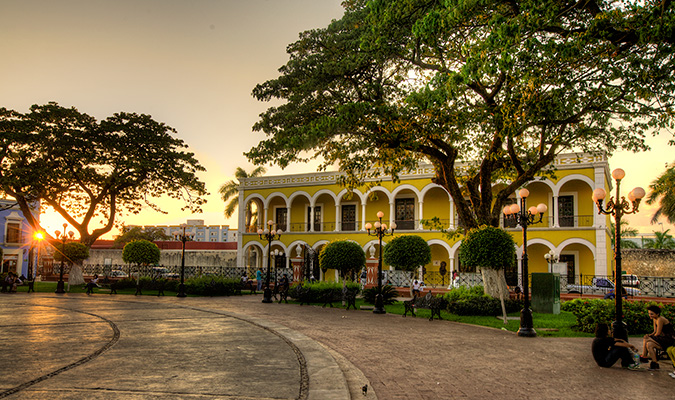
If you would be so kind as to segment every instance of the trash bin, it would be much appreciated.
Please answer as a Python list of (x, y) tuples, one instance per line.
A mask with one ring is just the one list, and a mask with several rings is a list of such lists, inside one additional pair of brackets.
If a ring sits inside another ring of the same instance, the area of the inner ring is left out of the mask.
[(560, 274), (554, 273), (532, 273), (531, 284), (531, 290), (532, 294), (531, 301), (533, 312), (543, 313), (558, 314), (560, 313)]

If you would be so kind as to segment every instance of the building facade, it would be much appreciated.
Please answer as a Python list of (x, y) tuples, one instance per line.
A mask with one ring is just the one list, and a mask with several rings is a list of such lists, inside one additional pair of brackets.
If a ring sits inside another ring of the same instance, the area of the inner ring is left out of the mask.
[[(11, 272), (21, 275), (29, 276), (29, 255), (33, 246), (33, 231), (16, 202), (12, 200), (0, 199), (0, 248), (2, 248), (1, 267), (0, 272), (4, 274)], [(35, 218), (39, 218), (39, 205), (36, 205), (33, 212)]]
[[(186, 224), (190, 230), (194, 233), (193, 241), (202, 242), (237, 242), (237, 238), (238, 234), (237, 230), (230, 230), (229, 225), (205, 225), (204, 220), (198, 219), (187, 220)], [(180, 225), (155, 225), (151, 226), (143, 226), (144, 229), (149, 228), (158, 228), (163, 230), (166, 235), (173, 236), (173, 232), (178, 231), (182, 229)], [(134, 225), (130, 225), (129, 227), (134, 227)]]
[[(382, 182), (375, 186), (356, 189), (351, 193), (336, 183), (340, 172), (326, 172), (242, 179), (239, 192), (239, 205), (250, 204), (257, 214), (257, 221), (273, 221), (275, 229), (282, 228), (281, 239), (272, 242), (271, 247), (255, 233), (260, 226), (246, 226), (242, 205), (239, 215), (238, 264), (253, 269), (267, 266), (268, 252), (274, 255), (273, 266), (288, 268), (299, 263), (316, 264), (316, 255), (326, 243), (337, 239), (353, 240), (362, 246), (368, 257), (373, 258), (379, 251), (377, 238), (367, 235), (363, 225), (376, 222), (378, 210), (384, 213), (383, 223), (397, 223), (396, 235), (415, 234), (424, 238), (431, 247), (433, 261), (419, 269), (421, 273), (446, 281), (453, 271), (463, 272), (457, 255), (462, 236), (450, 240), (439, 231), (427, 228), (422, 222), (436, 217), (446, 229), (455, 229), (459, 223), (452, 199), (444, 188), (431, 182), (434, 172), (432, 165), (420, 165), (417, 169), (401, 176), (397, 183), (383, 177)], [(527, 199), (528, 206), (545, 203), (548, 207), (542, 222), (528, 226), (528, 246), (529, 272), (547, 272), (555, 267), (571, 284), (582, 275), (612, 275), (612, 253), (608, 228), (610, 217), (599, 214), (591, 197), (594, 188), (604, 188), (609, 194), (612, 184), (606, 155), (576, 154), (559, 155), (554, 162), (555, 178), (539, 177), (527, 184), (530, 195)], [(501, 226), (512, 234), (518, 246), (518, 271), (521, 271), (522, 250), (522, 228), (502, 219)], [(550, 264), (544, 256), (552, 250), (559, 259), (557, 265)], [(326, 270), (321, 279), (333, 280), (336, 274)], [(517, 192), (512, 195), (512, 202), (520, 201)]]

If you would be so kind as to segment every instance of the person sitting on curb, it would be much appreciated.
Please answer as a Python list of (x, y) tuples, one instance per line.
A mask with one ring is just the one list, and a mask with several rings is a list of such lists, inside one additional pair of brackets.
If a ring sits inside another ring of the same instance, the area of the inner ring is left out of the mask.
[(610, 334), (609, 326), (604, 323), (598, 323), (595, 332), (595, 338), (592, 343), (592, 354), (598, 366), (606, 368), (611, 368), (620, 358), (622, 367), (632, 370), (636, 370), (640, 368), (639, 363), (634, 362), (633, 358), (629, 349), (637, 352), (637, 348), (629, 343), (621, 339), (615, 339)]

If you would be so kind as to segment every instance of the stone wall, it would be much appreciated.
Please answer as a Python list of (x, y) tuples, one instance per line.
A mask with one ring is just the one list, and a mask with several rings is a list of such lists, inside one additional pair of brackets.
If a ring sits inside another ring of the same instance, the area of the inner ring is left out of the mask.
[(633, 274), (641, 276), (675, 277), (675, 250), (645, 249), (622, 249), (622, 270), (629, 274)]
[[(209, 266), (236, 267), (237, 250), (195, 250), (197, 251), (185, 250), (185, 265), (205, 267)], [(107, 264), (118, 265), (123, 265), (125, 264), (122, 258), (122, 249), (90, 249), (90, 257), (84, 261), (84, 265), (102, 265), (106, 264), (106, 259), (110, 260)], [(161, 250), (160, 255), (160, 265), (169, 266), (181, 266), (181, 250)]]

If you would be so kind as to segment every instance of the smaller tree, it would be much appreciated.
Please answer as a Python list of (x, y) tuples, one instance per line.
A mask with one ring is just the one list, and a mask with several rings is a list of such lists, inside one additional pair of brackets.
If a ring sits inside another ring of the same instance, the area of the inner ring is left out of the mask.
[(393, 266), (398, 269), (409, 271), (413, 271), (414, 269), (427, 264), (431, 261), (431, 250), (429, 246), (422, 237), (415, 235), (405, 235), (393, 238), (384, 248), (383, 258), (386, 263)]
[(137, 275), (137, 286), (140, 280), (140, 266), (154, 264), (158, 263), (160, 258), (160, 250), (157, 245), (147, 240), (142, 239), (140, 240), (135, 240), (128, 243), (124, 246), (122, 256), (124, 262), (137, 265), (139, 272)]
[(319, 255), (319, 264), (321, 269), (335, 269), (339, 271), (340, 275), (343, 279), (347, 277), (353, 277), (355, 273), (365, 266), (366, 257), (364, 252), (360, 245), (354, 242), (346, 240), (337, 240), (329, 243), (322, 249)]
[(511, 235), (502, 229), (490, 226), (483, 226), (478, 228), (470, 230), (462, 241), (459, 251), (459, 257), (462, 264), (471, 267), (476, 267), (480, 269), (483, 279), (485, 293), (496, 298), (500, 298), (502, 307), (504, 324), (507, 324), (506, 311), (504, 301), (508, 291), (504, 271), (505, 267), (512, 265), (515, 259), (515, 243)]
[(68, 262), (71, 266), (68, 276), (68, 285), (77, 285), (85, 283), (81, 267), (81, 262), (89, 257), (89, 248), (83, 244), (78, 242), (69, 242), (71, 243), (60, 244), (56, 246), (57, 251), (56, 251), (54, 259), (58, 261)]

